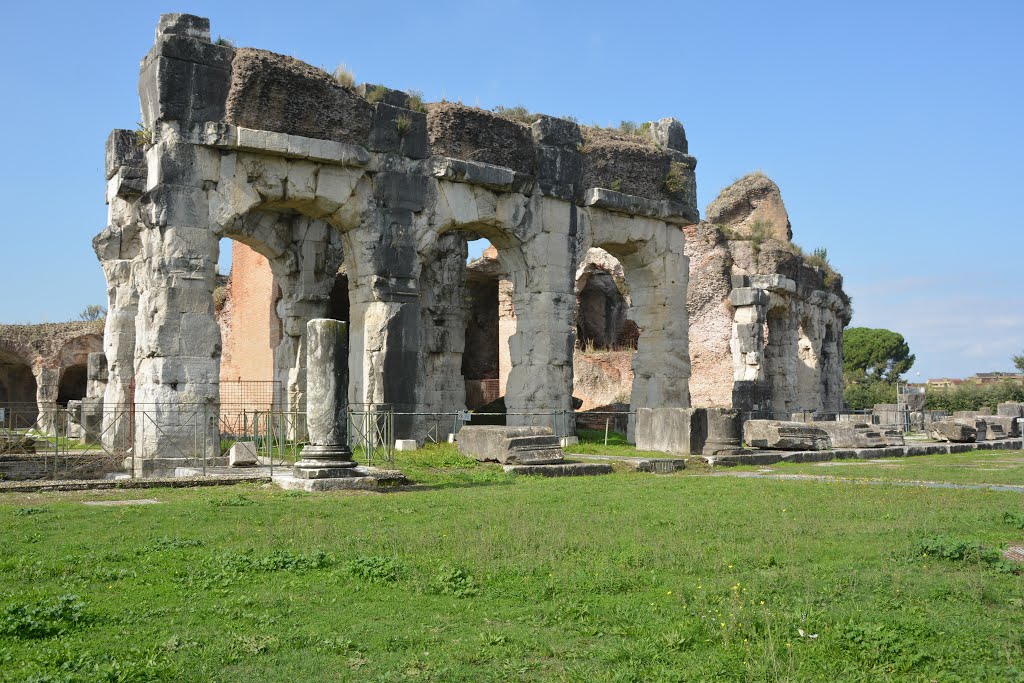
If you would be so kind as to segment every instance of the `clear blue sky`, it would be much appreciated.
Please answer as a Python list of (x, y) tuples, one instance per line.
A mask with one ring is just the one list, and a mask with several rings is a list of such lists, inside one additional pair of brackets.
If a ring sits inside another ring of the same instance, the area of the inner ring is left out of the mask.
[(1010, 355), (1024, 350), (1024, 225), (1019, 204), (1024, 188), (1022, 2), (550, 2), (290, 2), (198, 3), (13, 3), (5, 9), (0, 115), (5, 151), (0, 176), (6, 197), (0, 272), (0, 322), (39, 322), (72, 319), (88, 304), (105, 302), (104, 282), (89, 241), (105, 225), (103, 143), (110, 128), (133, 128), (139, 117), (136, 87), (139, 61), (150, 47), (159, 13), (177, 11), (210, 16), (213, 34), (331, 68), (344, 62), (363, 80), (422, 90), (429, 101), (443, 97), (485, 107), (516, 105), (602, 124), (673, 116), (683, 121), (696, 158), (701, 211), (723, 186), (757, 168), (780, 184), (798, 245), (826, 248), (855, 302), (854, 325), (889, 328), (904, 333), (918, 358), (911, 379), (1011, 369)]

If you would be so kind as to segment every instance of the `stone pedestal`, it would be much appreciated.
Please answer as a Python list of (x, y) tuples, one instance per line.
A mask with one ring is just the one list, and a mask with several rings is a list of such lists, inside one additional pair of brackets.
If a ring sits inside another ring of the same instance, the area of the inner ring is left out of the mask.
[(305, 479), (363, 476), (357, 469), (347, 442), (347, 396), (348, 374), (347, 323), (329, 319), (313, 319), (306, 324), (306, 349), (307, 371), (306, 379), (307, 403), (306, 422), (310, 443), (302, 452), (302, 459), (294, 465), (294, 476)]
[(707, 437), (702, 450), (703, 455), (737, 454), (743, 452), (741, 441), (742, 435), (742, 422), (738, 410), (719, 408), (708, 408), (706, 412), (707, 430)]

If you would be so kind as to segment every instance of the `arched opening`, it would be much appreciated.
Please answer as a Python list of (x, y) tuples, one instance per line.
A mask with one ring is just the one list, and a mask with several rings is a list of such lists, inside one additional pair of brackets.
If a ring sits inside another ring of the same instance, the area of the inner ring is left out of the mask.
[(283, 335), (283, 324), (277, 309), (282, 296), (281, 285), (268, 259), (253, 246), (226, 236), (219, 241), (218, 273), (214, 291), (214, 309), (221, 335), (220, 396), (223, 420), (232, 420), (231, 414), (244, 410), (268, 410), (280, 403), (281, 388), (275, 374), (274, 355)]
[(14, 354), (0, 351), (0, 408), (5, 408), (5, 419), (0, 425), (9, 428), (19, 428), (31, 425), (35, 422), (38, 415), (37, 401), (37, 384), (31, 368), (24, 360)]
[(69, 401), (82, 399), (86, 396), (87, 388), (87, 366), (84, 364), (79, 364), (66, 367), (62, 370), (58, 390), (57, 403), (65, 408)]
[(624, 266), (615, 256), (600, 248), (591, 248), (585, 255), (577, 271), (576, 280), (577, 305), (576, 314), (576, 348), (574, 352), (574, 380), (573, 395), (580, 403), (580, 410), (603, 412), (628, 409), (633, 379), (632, 363), (640, 331), (634, 320), (629, 320), (630, 300)]
[[(498, 251), (487, 241), (470, 242), (470, 253), (476, 252), (480, 254), (476, 259), (471, 258), (466, 268), (465, 289), (465, 339), (461, 370), (466, 389), (466, 407), (470, 410), (476, 410), (495, 401), (504, 394), (502, 380), (500, 348), (503, 343), (507, 351), (508, 338), (501, 339), (501, 331), (499, 297), (500, 283), (507, 278), (498, 259)], [(482, 252), (472, 247), (481, 243), (487, 243)], [(505, 313), (512, 311), (510, 301)], [(508, 366), (504, 374), (507, 382)]]
[[(485, 223), (475, 223), (444, 231), (439, 236), (437, 257), (425, 263), (421, 275), (425, 304), (423, 320), (425, 337), (428, 341), (424, 366), (429, 395), (432, 385), (442, 392), (443, 378), (434, 377), (438, 369), (445, 366), (439, 353), (458, 352), (457, 363), (451, 368), (460, 374), (459, 401), (469, 409), (490, 412), (504, 412), (509, 379), (513, 366), (510, 341), (517, 331), (515, 297), (517, 281), (525, 287), (523, 256), (518, 239), (496, 226)], [(442, 325), (460, 326), (459, 335), (439, 332)], [(456, 287), (442, 285), (446, 278), (458, 283)], [(430, 349), (431, 342), (448, 342)], [(441, 314), (442, 308), (448, 308), (451, 313)], [(443, 406), (428, 398), (427, 403)], [(504, 422), (501, 417), (491, 422)]]

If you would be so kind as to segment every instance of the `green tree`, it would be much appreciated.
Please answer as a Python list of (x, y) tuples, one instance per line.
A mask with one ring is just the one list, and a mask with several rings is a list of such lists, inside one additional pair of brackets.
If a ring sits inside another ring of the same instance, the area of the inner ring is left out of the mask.
[(902, 335), (886, 329), (858, 328), (848, 328), (844, 333), (844, 376), (848, 382), (858, 382), (868, 380), (875, 380), (891, 383), (896, 381), (913, 366), (915, 359)]
[(84, 321), (96, 321), (105, 319), (107, 311), (106, 309), (99, 305), (88, 305), (79, 315), (79, 318)]
[(1020, 372), (1024, 372), (1024, 352), (1020, 355), (1014, 355), (1012, 358), (1015, 368)]

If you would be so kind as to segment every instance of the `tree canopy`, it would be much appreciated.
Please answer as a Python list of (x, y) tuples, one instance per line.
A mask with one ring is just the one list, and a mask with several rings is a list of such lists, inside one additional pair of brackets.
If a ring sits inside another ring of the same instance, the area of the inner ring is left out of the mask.
[(914, 365), (915, 359), (902, 335), (891, 330), (857, 327), (844, 330), (844, 372), (848, 380), (855, 381), (869, 379), (893, 382), (897, 380)]
[(1024, 372), (1024, 352), (1020, 355), (1013, 355), (1012, 360), (1016, 369), (1020, 372)]

